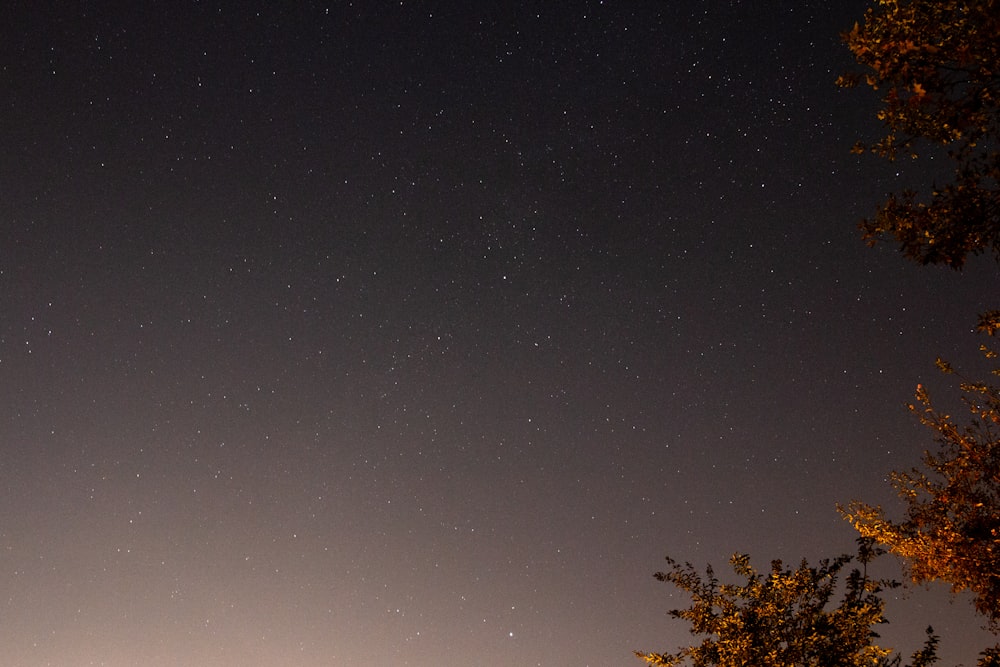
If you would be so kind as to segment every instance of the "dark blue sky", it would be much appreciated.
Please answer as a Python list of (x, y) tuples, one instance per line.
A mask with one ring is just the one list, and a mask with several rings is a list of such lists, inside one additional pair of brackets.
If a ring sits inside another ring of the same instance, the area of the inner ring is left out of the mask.
[[(856, 139), (878, 136), (874, 97), (833, 86), (851, 61), (837, 34), (861, 18), (866, 3), (621, 2), (539, 3), (153, 3), (13, 7), (3, 23), (0, 231), (0, 504), (0, 638), (8, 664), (203, 665), (630, 665), (632, 649), (672, 650), (690, 639), (664, 612), (685, 602), (651, 577), (665, 556), (723, 567), (731, 552), (748, 551), (757, 565), (849, 553), (855, 536), (833, 507), (855, 497), (891, 503), (885, 473), (914, 464), (930, 441), (903, 408), (918, 381), (946, 391), (932, 364), (938, 354), (973, 368), (978, 342), (970, 330), (999, 287), (994, 263), (974, 262), (963, 274), (909, 265), (890, 247), (867, 249), (855, 227), (885, 193), (927, 178), (934, 163), (888, 165), (849, 153)], [(977, 623), (964, 603), (948, 608), (939, 592), (914, 594), (888, 611), (908, 653), (933, 622), (946, 655), (970, 663), (985, 640), (968, 638)]]

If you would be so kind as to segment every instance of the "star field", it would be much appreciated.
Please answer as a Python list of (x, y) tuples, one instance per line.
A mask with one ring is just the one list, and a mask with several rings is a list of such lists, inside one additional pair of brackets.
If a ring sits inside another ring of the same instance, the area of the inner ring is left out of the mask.
[[(832, 85), (850, 59), (836, 35), (861, 17), (866, 4), (705, 2), (459, 3), (151, 3), (14, 7), (2, 33), (0, 173), (0, 641), (8, 665), (411, 665), (605, 665), (634, 663), (632, 649), (668, 650), (689, 640), (665, 612), (685, 602), (651, 577), (667, 556), (722, 568), (731, 552), (748, 551), (758, 564), (851, 552), (855, 535), (833, 507), (854, 497), (892, 503), (885, 474), (911, 465), (930, 443), (903, 408), (917, 382), (944, 389), (932, 362), (940, 354), (960, 366), (976, 360), (975, 317), (999, 286), (994, 265), (973, 264), (962, 274), (908, 265), (890, 248), (867, 249), (854, 227), (885, 193), (929, 174), (934, 166), (889, 165), (850, 154), (854, 141), (878, 132), (874, 99)], [(971, 663), (980, 644), (969, 607), (919, 590), (888, 612), (908, 654), (931, 622), (941, 634), (943, 657)]]

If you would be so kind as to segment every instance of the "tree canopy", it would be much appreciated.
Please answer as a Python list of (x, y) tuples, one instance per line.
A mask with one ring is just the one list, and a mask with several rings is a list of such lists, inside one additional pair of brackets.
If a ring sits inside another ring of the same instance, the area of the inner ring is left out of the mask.
[[(846, 556), (792, 569), (775, 560), (766, 574), (754, 569), (748, 556), (737, 553), (729, 561), (741, 584), (721, 583), (709, 565), (704, 575), (667, 557), (668, 569), (654, 576), (688, 593), (691, 605), (668, 613), (687, 622), (699, 642), (671, 653), (635, 652), (647, 664), (669, 667), (882, 667), (902, 665), (902, 658), (877, 645), (874, 628), (884, 622), (882, 592), (896, 582), (868, 579), (866, 565), (885, 548), (899, 556), (913, 582), (945, 581), (956, 591), (971, 591), (976, 609), (995, 633), (1000, 633), (1000, 386), (962, 379), (960, 385), (969, 414), (965, 423), (934, 407), (926, 389), (919, 385), (910, 410), (934, 433), (938, 448), (924, 453), (921, 467), (891, 474), (893, 483), (906, 508), (904, 520), (889, 519), (882, 508), (855, 501), (839, 509), (861, 534), (857, 559)], [(856, 153), (870, 152), (892, 161), (928, 149), (945, 154), (950, 161), (950, 181), (890, 195), (860, 227), (869, 244), (893, 238), (908, 259), (960, 269), (971, 256), (989, 252), (1000, 261), (1000, 0), (878, 0), (843, 38), (862, 70), (838, 78), (841, 87), (867, 85), (881, 94), (880, 120), (886, 134), (873, 142), (856, 144)], [(936, 661), (937, 638), (929, 627), (926, 644), (911, 656), (911, 667), (927, 667)], [(981, 315), (980, 329), (992, 336), (1000, 331), (1000, 310)], [(1000, 667), (1000, 645), (982, 652), (979, 667)], [(939, 359), (938, 368), (951, 375), (951, 366)], [(983, 346), (987, 358), (996, 359), (998, 354)]]
[[(863, 537), (875, 540), (902, 558), (910, 576), (917, 583), (939, 580), (948, 583), (955, 592), (972, 591), (976, 610), (985, 616), (993, 632), (1000, 632), (1000, 387), (990, 383), (962, 379), (960, 385), (968, 412), (965, 424), (934, 407), (926, 389), (918, 385), (915, 402), (908, 407), (934, 434), (938, 449), (923, 454), (921, 467), (905, 472), (893, 472), (891, 478), (895, 489), (906, 505), (906, 518), (899, 521), (888, 518), (882, 508), (855, 501), (840, 510)], [(948, 374), (955, 373), (945, 361), (938, 360), (939, 369)], [(988, 359), (997, 359), (996, 353), (983, 345), (982, 350)], [(981, 328), (992, 326), (991, 320), (984, 318)], [(991, 372), (1000, 377), (1000, 368)]]
[(968, 256), (990, 251), (1000, 260), (1000, 0), (878, 0), (877, 5), (866, 12), (864, 20), (842, 36), (863, 71), (840, 76), (838, 84), (849, 87), (864, 83), (883, 94), (878, 117), (885, 126), (886, 136), (870, 144), (858, 143), (856, 152), (869, 151), (894, 161), (900, 155), (916, 157), (919, 142), (943, 147), (954, 164), (953, 180), (945, 184), (932, 184), (924, 193), (911, 190), (891, 195), (861, 227), (865, 239), (872, 244), (885, 237), (895, 238), (906, 256), (923, 264), (944, 264), (960, 270)]
[[(890, 651), (875, 644), (874, 626), (884, 622), (881, 591), (894, 583), (869, 579), (865, 573), (867, 563), (878, 553), (869, 540), (860, 540), (858, 563), (847, 575), (843, 587), (838, 580), (853, 558), (848, 556), (822, 561), (815, 568), (804, 561), (795, 569), (787, 568), (779, 561), (772, 562), (770, 572), (761, 573), (754, 569), (747, 555), (736, 554), (729, 560), (734, 571), (746, 584), (721, 584), (709, 565), (703, 578), (690, 564), (681, 565), (668, 557), (669, 570), (654, 575), (658, 580), (671, 583), (689, 594), (692, 600), (691, 607), (670, 611), (670, 616), (690, 622), (690, 633), (702, 637), (701, 642), (673, 653), (649, 653), (636, 651), (636, 655), (651, 665), (705, 667), (868, 667), (900, 664), (900, 657), (889, 658)], [(912, 667), (925, 667), (935, 662), (937, 638), (928, 627), (928, 638), (924, 648), (913, 655)], [(842, 597), (836, 607), (831, 605), (842, 589)]]

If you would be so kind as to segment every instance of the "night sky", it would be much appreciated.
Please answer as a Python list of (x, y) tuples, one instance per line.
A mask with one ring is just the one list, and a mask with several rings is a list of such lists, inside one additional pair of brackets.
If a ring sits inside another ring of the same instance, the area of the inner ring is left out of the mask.
[[(949, 398), (935, 355), (976, 374), (976, 313), (999, 305), (1000, 277), (992, 260), (974, 261), (963, 273), (911, 265), (892, 247), (866, 248), (855, 225), (887, 192), (934, 177), (935, 161), (893, 165), (849, 152), (855, 140), (879, 136), (875, 95), (833, 85), (852, 61), (837, 35), (862, 17), (865, 2), (307, 2), (13, 2), (0, 21), (0, 648), (4, 666), (409, 666), (413, 667), (639, 665), (631, 650), (673, 650), (690, 641), (686, 625), (665, 615), (687, 599), (651, 577), (668, 555), (725, 573), (729, 554), (748, 551), (757, 565), (850, 553), (856, 536), (834, 507), (856, 497), (894, 507), (885, 473), (914, 465), (931, 439), (904, 408), (918, 381)], [(888, 639), (909, 654), (930, 622), (943, 636), (942, 654), (970, 665), (987, 642), (967, 602), (936, 588), (890, 603)]]

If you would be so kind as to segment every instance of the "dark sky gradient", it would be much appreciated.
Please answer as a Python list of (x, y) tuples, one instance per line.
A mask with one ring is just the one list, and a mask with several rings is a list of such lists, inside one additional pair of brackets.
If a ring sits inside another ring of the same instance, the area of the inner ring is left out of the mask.
[[(854, 140), (878, 135), (873, 95), (832, 85), (851, 61), (836, 35), (862, 16), (865, 2), (804, 2), (352, 3), (272, 2), (17, 3), (2, 13), (0, 82), (0, 640), (4, 665), (217, 666), (409, 665), (413, 667), (637, 665), (632, 649), (672, 650), (690, 639), (665, 613), (686, 600), (650, 577), (668, 555), (723, 570), (731, 552), (749, 551), (757, 565), (851, 552), (855, 535), (833, 507), (854, 497), (891, 503), (885, 472), (914, 464), (930, 439), (903, 409), (917, 381), (944, 388), (932, 364), (936, 354), (975, 369), (975, 314), (997, 304), (997, 265), (976, 261), (963, 274), (909, 265), (891, 247), (869, 250), (855, 226), (886, 192), (929, 178), (935, 163), (889, 165), (849, 154)], [(913, 651), (928, 622), (941, 631), (945, 656), (971, 664), (985, 641), (968, 607), (934, 588), (889, 607), (898, 648)]]

